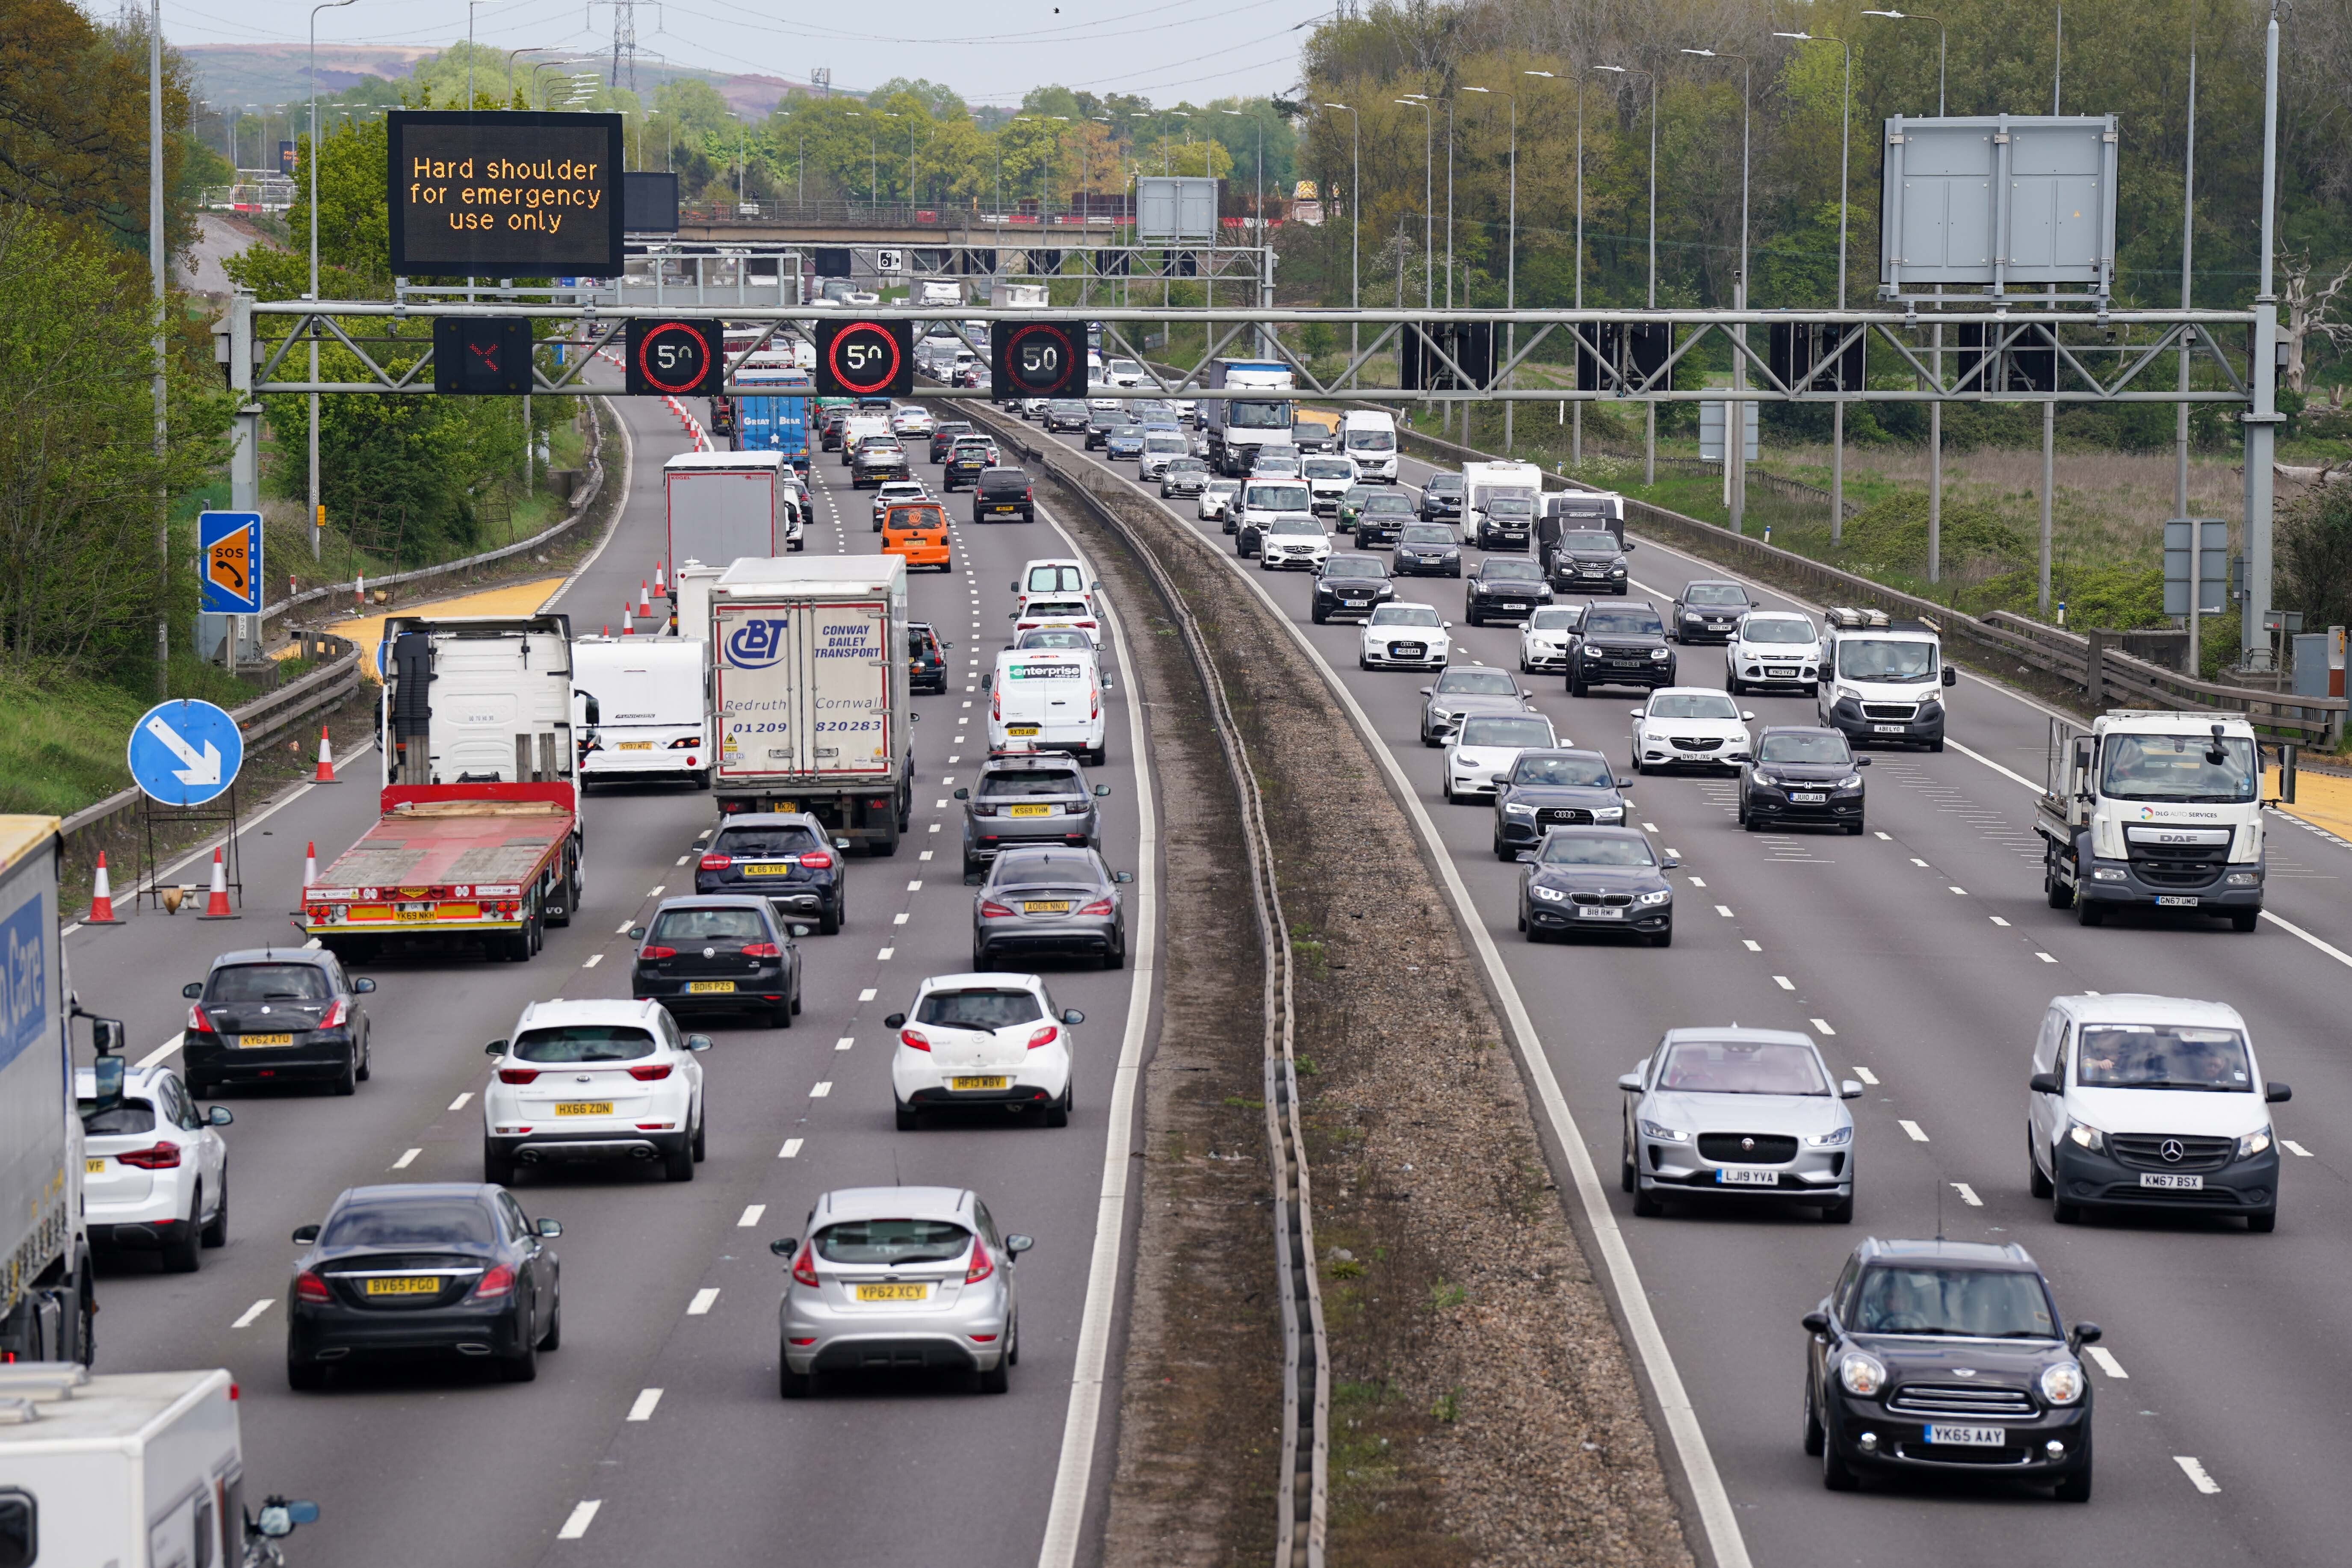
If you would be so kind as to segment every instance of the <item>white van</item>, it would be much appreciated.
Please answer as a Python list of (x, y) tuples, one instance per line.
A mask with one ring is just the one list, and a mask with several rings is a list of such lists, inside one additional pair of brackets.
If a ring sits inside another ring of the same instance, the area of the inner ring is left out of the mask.
[(1349, 411), (1341, 416), (1339, 452), (1354, 460), (1360, 479), (1394, 484), (1399, 479), (1397, 427), (1392, 415), (1381, 411)]
[(994, 669), (986, 679), (990, 700), (988, 731), (992, 751), (1017, 742), (1075, 752), (1087, 763), (1099, 766), (1105, 760), (1105, 698), (1108, 691), (1093, 651), (1071, 649), (1006, 649), (998, 654)]
[(682, 777), (698, 788), (709, 787), (712, 755), (709, 741), (707, 639), (591, 637), (575, 639), (573, 649), (574, 723), (582, 751), (579, 773), (582, 784)]

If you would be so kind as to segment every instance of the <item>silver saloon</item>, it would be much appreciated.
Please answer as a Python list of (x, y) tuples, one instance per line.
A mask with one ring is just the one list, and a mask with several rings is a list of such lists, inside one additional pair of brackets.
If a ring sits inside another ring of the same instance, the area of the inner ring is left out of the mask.
[(1804, 1034), (1734, 1026), (1671, 1029), (1651, 1055), (1618, 1080), (1626, 1097), (1622, 1119), (1621, 1185), (1633, 1198), (1636, 1215), (1657, 1216), (1668, 1198), (1724, 1195), (1774, 1198), (1820, 1207), (1830, 1223), (1851, 1222), (1855, 1182), (1853, 1118), (1843, 1101), (1860, 1098), (1863, 1086), (1851, 1079), (1834, 1085), (1814, 1043)]
[(1015, 1259), (1034, 1244), (1026, 1235), (1000, 1235), (993, 1217), (974, 1192), (947, 1187), (897, 1186), (836, 1190), (817, 1200), (799, 1237), (773, 1241), (770, 1251), (790, 1262), (789, 1278), (780, 1306), (780, 1392), (784, 1398), (807, 1397), (828, 1373), (926, 1369), (973, 1373), (982, 1393), (1005, 1393), (1020, 1351)]

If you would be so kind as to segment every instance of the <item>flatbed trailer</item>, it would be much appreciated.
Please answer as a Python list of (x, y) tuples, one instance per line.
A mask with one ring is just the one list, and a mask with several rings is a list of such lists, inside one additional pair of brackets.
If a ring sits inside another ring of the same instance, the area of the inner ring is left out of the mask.
[(305, 889), (305, 930), (341, 957), (362, 960), (388, 942), (453, 937), (481, 941), (491, 956), (521, 961), (538, 951), (543, 926), (569, 924), (569, 889), (577, 884), (576, 833), (572, 784), (488, 783), (435, 786), (391, 785), (381, 791), (381, 820), (320, 873), (320, 882)]

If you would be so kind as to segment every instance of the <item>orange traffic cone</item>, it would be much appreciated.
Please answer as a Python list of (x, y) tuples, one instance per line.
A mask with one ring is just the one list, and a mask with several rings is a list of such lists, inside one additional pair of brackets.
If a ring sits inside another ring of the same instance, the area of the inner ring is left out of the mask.
[(214, 855), (210, 889), (205, 912), (197, 918), (205, 920), (230, 920), (241, 918), (231, 908), (226, 887), (222, 849), (216, 847)]
[(666, 595), (666, 590), (662, 562), (657, 560), (653, 579), (653, 591), (657, 595)]
[(633, 618), (635, 613), (625, 597), (624, 607), (624, 635), (632, 635), (634, 631)]
[(114, 913), (111, 901), (110, 879), (105, 856), (102, 850), (99, 856), (95, 871), (93, 894), (89, 911), (82, 923), (91, 925), (108, 925), (123, 923)]
[(304, 889), (316, 884), (319, 880), (314, 841), (306, 841), (306, 852), (303, 879)]
[(645, 580), (641, 580), (640, 596), (637, 604), (636, 614), (640, 616), (651, 616), (651, 608), (649, 599), (649, 589)]
[(320, 784), (331, 784), (339, 782), (334, 773), (331, 742), (327, 725), (322, 724), (317, 763), (313, 783)]

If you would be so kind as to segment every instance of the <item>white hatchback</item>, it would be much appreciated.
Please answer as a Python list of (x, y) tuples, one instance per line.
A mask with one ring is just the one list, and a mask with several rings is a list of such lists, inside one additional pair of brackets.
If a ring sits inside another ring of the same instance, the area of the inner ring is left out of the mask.
[(652, 1000), (543, 1001), (527, 1005), (509, 1037), (490, 1042), (485, 1048), (496, 1064), (482, 1096), (485, 1181), (512, 1186), (518, 1165), (579, 1160), (660, 1160), (668, 1181), (690, 1181), (706, 1151), (703, 1070), (698, 1056), (711, 1046), (708, 1036), (683, 1034), (667, 1009)]
[(1048, 1127), (1065, 1127), (1074, 1101), (1075, 1026), (1085, 1020), (1082, 1012), (1057, 1009), (1039, 975), (967, 973), (930, 977), (921, 983), (910, 1013), (893, 1013), (883, 1021), (899, 1034), (890, 1066), (898, 1131), (915, 1131), (924, 1110), (975, 1109), (1014, 1114), (1035, 1111)]
[(1742, 616), (1726, 650), (1726, 689), (1736, 697), (1755, 687), (1790, 686), (1811, 689), (1820, 680), (1822, 656), (1820, 633), (1809, 616), (1798, 612), (1755, 610)]
[(1519, 644), (1518, 667), (1523, 674), (1542, 671), (1565, 671), (1567, 665), (1567, 646), (1581, 615), (1582, 605), (1536, 607), (1522, 625)]
[(227, 1237), (228, 1197), (226, 1143), (215, 1130), (233, 1120), (226, 1107), (199, 1110), (176, 1071), (162, 1067), (127, 1071), (120, 1102), (104, 1110), (94, 1108), (93, 1069), (79, 1068), (74, 1079), (84, 1126), (83, 1209), (93, 1245), (160, 1250), (163, 1268), (173, 1272), (193, 1272), (200, 1266), (199, 1248), (221, 1247)]
[(1360, 668), (1441, 668), (1450, 658), (1450, 625), (1433, 605), (1417, 603), (1394, 603), (1375, 608), (1363, 625), (1360, 652)]
[(1493, 799), (1497, 777), (1509, 773), (1522, 751), (1554, 749), (1573, 744), (1573, 741), (1557, 735), (1549, 718), (1538, 712), (1512, 714), (1471, 714), (1465, 717), (1446, 745), (1442, 761), (1442, 794), (1448, 804)]
[(1643, 706), (1630, 710), (1633, 720), (1630, 756), (1638, 773), (1648, 773), (1654, 767), (1698, 766), (1738, 768), (1752, 759), (1753, 744), (1746, 726), (1755, 714), (1740, 710), (1727, 693), (1708, 688), (1666, 687), (1653, 691)]

